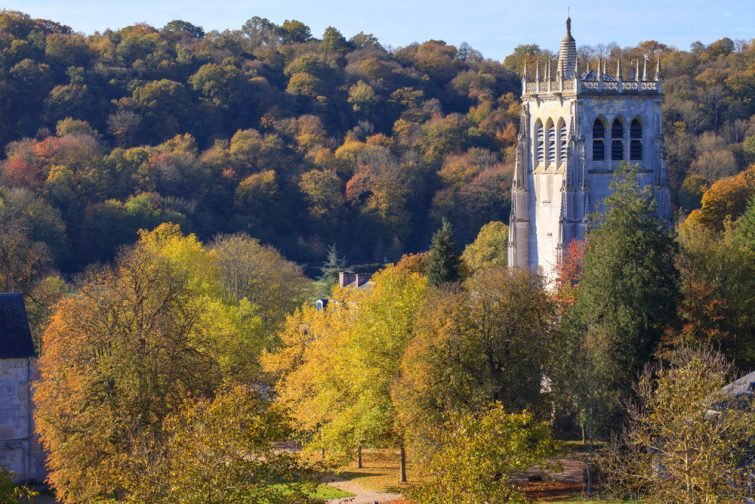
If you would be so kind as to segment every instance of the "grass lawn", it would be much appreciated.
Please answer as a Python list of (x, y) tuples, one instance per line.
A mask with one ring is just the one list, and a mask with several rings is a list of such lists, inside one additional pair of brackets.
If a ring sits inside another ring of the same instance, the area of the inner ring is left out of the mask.
[(339, 477), (350, 481), (363, 487), (383, 492), (401, 493), (402, 489), (413, 483), (418, 482), (415, 466), (409, 460), (407, 466), (407, 477), (410, 484), (399, 484), (399, 453), (391, 450), (377, 449), (364, 449), (363, 454), (363, 469), (357, 469), (355, 461), (339, 469), (335, 474)]
[(622, 504), (628, 502), (632, 502), (636, 504), (641, 504), (641, 501), (627, 501), (611, 499), (589, 498), (574, 497), (569, 499), (549, 500), (539, 501), (541, 502), (551, 504), (572, 504), (576, 503), (589, 504)]
[[(379, 491), (401, 493), (405, 490), (407, 486), (421, 481), (417, 472), (417, 468), (409, 458), (407, 469), (408, 484), (399, 484), (398, 480), (399, 468), (399, 454), (391, 450), (371, 449), (364, 449), (363, 454), (363, 469), (357, 469), (355, 461), (342, 468), (334, 474), (338, 477), (345, 479), (364, 487)], [(588, 504), (619, 504), (626, 501), (596, 497), (589, 498), (576, 494), (571, 494), (567, 492), (558, 496), (540, 499), (535, 502), (553, 504), (573, 504), (577, 503)], [(581, 447), (581, 443), (574, 443), (577, 450)]]
[(333, 487), (326, 485), (320, 485), (316, 488), (315, 492), (310, 494), (310, 497), (318, 499), (325, 500), (340, 498), (350, 497), (355, 494)]
[[(312, 492), (308, 493), (308, 497), (318, 499), (324, 501), (331, 499), (348, 497), (352, 497), (353, 493), (323, 484), (319, 484)], [(274, 486), (281, 490), (286, 494), (290, 493), (289, 485), (281, 483)]]

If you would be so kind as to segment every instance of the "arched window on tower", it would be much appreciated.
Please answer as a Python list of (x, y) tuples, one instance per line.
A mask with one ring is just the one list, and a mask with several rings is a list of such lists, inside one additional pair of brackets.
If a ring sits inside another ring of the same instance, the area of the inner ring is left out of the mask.
[(535, 127), (536, 151), (536, 160), (537, 164), (542, 164), (544, 161), (545, 155), (545, 134), (543, 126), (540, 120), (537, 120)]
[(623, 125), (619, 119), (615, 119), (612, 125), (611, 132), (611, 160), (620, 160), (624, 159), (624, 144), (623, 140), (624, 134), (624, 129)]
[(568, 145), (568, 139), (567, 128), (565, 123), (563, 119), (559, 119), (559, 163), (564, 165), (567, 161)]
[(556, 129), (552, 121), (549, 118), (547, 125), (547, 131), (548, 153), (548, 163), (556, 165), (557, 151), (557, 146)]
[(632, 122), (630, 128), (630, 160), (635, 161), (642, 160), (643, 156), (642, 141), (642, 126), (639, 120), (636, 117)]
[(592, 136), (593, 138), (593, 150), (592, 159), (595, 161), (605, 161), (605, 146), (604, 142), (605, 134), (605, 127), (603, 123), (600, 119), (596, 119), (593, 126)]

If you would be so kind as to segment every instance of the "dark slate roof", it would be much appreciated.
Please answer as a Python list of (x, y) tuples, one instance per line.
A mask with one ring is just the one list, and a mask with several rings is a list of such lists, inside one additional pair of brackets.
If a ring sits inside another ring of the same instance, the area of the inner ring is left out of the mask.
[[(583, 72), (580, 77), (582, 81), (598, 81), (598, 74), (597, 70), (591, 70), (588, 72)], [(607, 73), (603, 73), (602, 77), (604, 81), (610, 81), (612, 82), (617, 80), (614, 76)]]
[(729, 396), (737, 397), (743, 395), (748, 395), (752, 396), (755, 391), (755, 372), (751, 372), (726, 386), (722, 389), (722, 393)]
[(0, 359), (32, 357), (36, 355), (25, 308), (22, 294), (17, 293), (0, 294)]

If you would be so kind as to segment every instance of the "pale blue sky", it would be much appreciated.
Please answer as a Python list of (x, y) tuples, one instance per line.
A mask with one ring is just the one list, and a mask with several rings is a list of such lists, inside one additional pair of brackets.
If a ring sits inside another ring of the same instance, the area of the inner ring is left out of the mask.
[(136, 0), (109, 1), (103, 0), (0, 0), (0, 8), (24, 11), (32, 16), (56, 20), (71, 26), (77, 31), (88, 33), (126, 26), (138, 22), (146, 22), (158, 27), (173, 19), (182, 19), (203, 27), (206, 31), (239, 28), (247, 18), (257, 15), (281, 24), (285, 19), (298, 19), (310, 26), (314, 35), (319, 37), (328, 25), (336, 26), (347, 38), (361, 31), (375, 34), (384, 45), (395, 47), (435, 38), (457, 45), (465, 41), (488, 57), (501, 59), (520, 43), (536, 43), (545, 48), (557, 50), (569, 4), (573, 21), (573, 32), (578, 44), (604, 44), (615, 42), (622, 46), (633, 45), (643, 40), (654, 39), (684, 49), (698, 39), (706, 44), (725, 36), (735, 39), (755, 38), (755, 0), (519, 0), (437, 0), (433, 1), (411, 0)]

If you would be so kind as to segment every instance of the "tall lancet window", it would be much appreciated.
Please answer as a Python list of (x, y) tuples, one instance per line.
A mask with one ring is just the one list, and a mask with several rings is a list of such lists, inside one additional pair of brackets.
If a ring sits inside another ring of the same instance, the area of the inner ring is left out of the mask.
[(624, 134), (624, 129), (623, 125), (619, 119), (615, 119), (612, 125), (611, 132), (611, 160), (620, 160), (624, 159), (624, 144), (623, 140)]
[(605, 127), (603, 123), (600, 119), (596, 119), (593, 126), (592, 134), (593, 140), (592, 159), (595, 161), (605, 161), (605, 146), (604, 142), (605, 134)]
[(536, 158), (537, 164), (543, 164), (545, 157), (545, 132), (542, 124), (540, 120), (537, 120), (535, 127), (536, 151)]
[(635, 161), (639, 161), (643, 159), (642, 138), (642, 126), (639, 120), (636, 117), (632, 122), (630, 128), (630, 160)]
[(547, 131), (548, 153), (548, 163), (556, 165), (557, 150), (557, 146), (556, 129), (552, 121), (549, 118), (547, 125)]
[(565, 123), (563, 119), (559, 119), (559, 164), (565, 164), (567, 160), (568, 142), (567, 128)]

